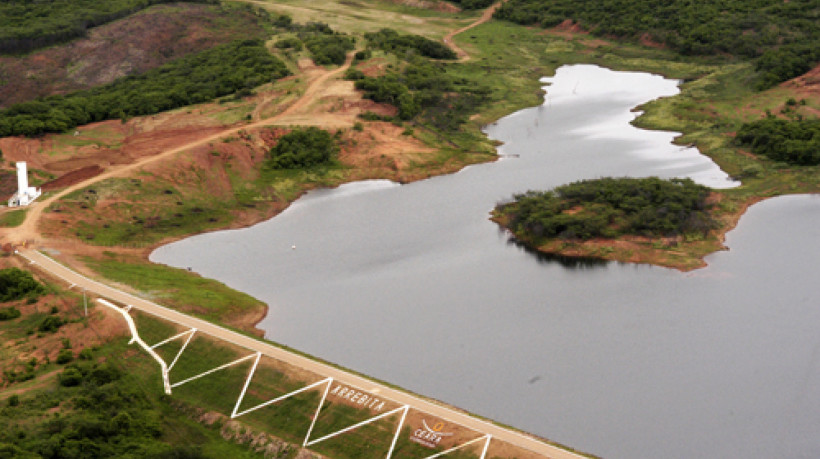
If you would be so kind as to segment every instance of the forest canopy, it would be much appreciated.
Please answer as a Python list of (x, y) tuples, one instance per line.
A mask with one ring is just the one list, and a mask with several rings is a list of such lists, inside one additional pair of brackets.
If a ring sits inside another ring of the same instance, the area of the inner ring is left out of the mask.
[(288, 75), (289, 71), (283, 62), (269, 53), (260, 40), (245, 40), (234, 42), (179, 59), (140, 75), (124, 77), (111, 84), (88, 90), (16, 104), (0, 112), (0, 137), (15, 135), (33, 136), (48, 132), (62, 132), (73, 127), (91, 122), (151, 114), (192, 104), (204, 102), (242, 90), (247, 90)]
[(766, 156), (771, 159), (797, 165), (807, 166), (820, 165), (820, 119), (804, 120), (785, 120), (772, 117), (744, 124), (737, 133), (736, 140), (740, 145), (750, 147), (754, 154)]
[(758, 62), (758, 69), (762, 74), (760, 87), (764, 88), (803, 74), (820, 60), (820, 8), (815, 0), (710, 0), (704, 1), (672, 0), (661, 2), (654, 0), (602, 0), (598, 1), (558, 0), (509, 0), (495, 13), (495, 17), (526, 25), (536, 24), (545, 27), (556, 26), (568, 18), (594, 34), (635, 40), (647, 37), (685, 55), (709, 55), (722, 54), (750, 58), (764, 57)]
[(695, 183), (690, 179), (677, 179), (663, 180), (656, 177), (644, 178), (607, 178), (581, 181), (558, 187), (551, 191), (530, 191), (515, 196), (513, 201), (496, 207), (495, 213), (518, 238), (536, 243), (555, 238), (568, 239), (614, 238), (625, 235), (664, 237), (707, 232), (715, 227), (715, 222), (708, 212), (710, 205), (706, 202), (711, 189)]
[(0, 53), (19, 53), (81, 37), (86, 34), (87, 29), (104, 24), (129, 15), (155, 4), (183, 1), (195, 3), (218, 3), (217, 0), (52, 0), (45, 1), (16, 0), (6, 0), (0, 3)]

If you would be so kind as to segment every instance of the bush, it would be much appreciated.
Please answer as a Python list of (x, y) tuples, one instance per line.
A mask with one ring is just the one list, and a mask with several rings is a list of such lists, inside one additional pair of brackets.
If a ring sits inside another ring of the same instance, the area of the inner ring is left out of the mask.
[(309, 23), (301, 29), (298, 33), (306, 47), (310, 52), (315, 63), (319, 65), (331, 65), (329, 64), (341, 65), (345, 62), (346, 56), (346, 52), (354, 49), (355, 45), (354, 39), (347, 35), (334, 32), (327, 24), (321, 23)]
[(10, 307), (0, 309), (0, 321), (4, 321), (13, 319), (17, 318), (21, 316), (21, 312), (16, 308), (12, 306)]
[(366, 33), (365, 37), (372, 47), (396, 54), (403, 54), (411, 51), (428, 58), (453, 60), (457, 58), (456, 53), (442, 43), (428, 39), (418, 35), (401, 35), (394, 30), (385, 28), (377, 32), (370, 33)]
[(20, 402), (19, 395), (15, 394), (13, 394), (8, 398), (7, 403), (8, 406), (13, 407), (18, 406)]
[(55, 332), (66, 323), (63, 319), (57, 316), (46, 316), (40, 323), (37, 328), (38, 332), (51, 333)]
[(4, 302), (18, 300), (24, 298), (35, 298), (45, 293), (45, 287), (34, 279), (30, 273), (17, 268), (8, 268), (0, 270), (0, 302)]
[(72, 387), (80, 385), (83, 379), (83, 375), (77, 368), (73, 367), (67, 367), (63, 372), (58, 375), (58, 381), (61, 386), (68, 387)]
[(296, 51), (299, 51), (303, 48), (302, 43), (298, 38), (292, 37), (288, 37), (290, 38), (285, 38), (280, 40), (275, 43), (274, 47), (281, 49), (292, 49)]
[(315, 127), (297, 129), (281, 137), (276, 145), (271, 149), (267, 163), (268, 167), (275, 169), (293, 169), (310, 167), (330, 162), (339, 149), (329, 132)]
[(71, 362), (74, 358), (72, 351), (69, 349), (61, 349), (58, 354), (56, 361), (57, 364), (65, 364)]

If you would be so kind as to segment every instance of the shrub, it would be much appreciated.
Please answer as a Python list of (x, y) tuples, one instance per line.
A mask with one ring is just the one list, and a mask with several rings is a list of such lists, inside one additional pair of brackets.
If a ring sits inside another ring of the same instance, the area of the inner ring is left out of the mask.
[(57, 316), (46, 316), (40, 323), (37, 328), (38, 332), (51, 333), (55, 332), (66, 323), (63, 319)]
[(58, 375), (58, 381), (61, 386), (70, 387), (76, 386), (80, 385), (83, 379), (83, 375), (77, 368), (73, 367), (67, 367), (63, 372)]
[(4, 321), (13, 319), (17, 318), (21, 316), (21, 312), (16, 308), (12, 306), (10, 307), (0, 309), (0, 321)]
[(773, 160), (803, 166), (820, 165), (820, 119), (789, 121), (773, 118), (767, 118), (749, 123), (744, 123), (738, 131), (735, 139), (738, 144), (750, 147), (753, 153), (766, 156)]
[(61, 364), (65, 364), (71, 362), (74, 358), (73, 354), (70, 349), (61, 349), (58, 354), (56, 361), (56, 363)]
[(35, 298), (45, 292), (45, 287), (34, 279), (30, 273), (17, 268), (8, 268), (0, 270), (0, 302), (14, 301), (26, 297), (31, 298)]
[(365, 37), (372, 47), (396, 54), (414, 52), (428, 58), (453, 60), (457, 58), (456, 53), (442, 43), (428, 39), (418, 35), (402, 35), (394, 30), (385, 28), (377, 32), (370, 33), (366, 33)]
[(311, 167), (329, 162), (338, 151), (338, 147), (329, 132), (315, 127), (297, 129), (281, 137), (276, 145), (271, 149), (267, 163), (268, 167), (275, 169), (293, 169)]

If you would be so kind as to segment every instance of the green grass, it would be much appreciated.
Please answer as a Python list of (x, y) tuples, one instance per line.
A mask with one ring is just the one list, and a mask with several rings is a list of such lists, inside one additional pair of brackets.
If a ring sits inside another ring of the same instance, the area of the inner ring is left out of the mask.
[(17, 209), (8, 211), (0, 215), (0, 227), (16, 227), (20, 225), (24, 222), (26, 215), (27, 209)]
[(139, 290), (143, 296), (159, 301), (176, 309), (194, 314), (209, 320), (223, 323), (248, 314), (258, 314), (266, 307), (263, 303), (248, 295), (229, 288), (222, 283), (196, 275), (184, 270), (151, 263), (134, 257), (108, 256), (99, 260), (89, 258), (84, 261), (89, 267), (106, 278), (132, 286)]

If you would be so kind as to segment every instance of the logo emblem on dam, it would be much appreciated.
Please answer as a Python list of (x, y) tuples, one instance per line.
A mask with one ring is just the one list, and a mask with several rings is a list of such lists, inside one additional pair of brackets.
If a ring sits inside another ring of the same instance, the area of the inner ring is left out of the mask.
[(438, 446), (443, 437), (448, 437), (454, 434), (451, 432), (443, 432), (444, 427), (444, 423), (439, 421), (431, 427), (423, 418), (422, 423), (423, 427), (414, 430), (409, 440), (430, 448), (434, 448)]

